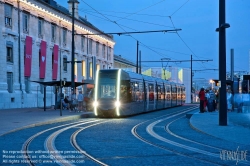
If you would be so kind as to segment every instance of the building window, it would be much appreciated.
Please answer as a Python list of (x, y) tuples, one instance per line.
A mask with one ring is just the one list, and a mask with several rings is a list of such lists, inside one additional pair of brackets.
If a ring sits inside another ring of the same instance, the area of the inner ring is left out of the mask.
[(67, 58), (63, 58), (63, 70), (66, 71), (67, 71)]
[(108, 56), (109, 60), (111, 60), (111, 47), (109, 47), (109, 56), (108, 54), (109, 58)]
[(25, 12), (23, 12), (23, 31), (24, 33), (28, 33), (29, 32), (29, 28), (28, 30), (29, 26), (29, 14)]
[(66, 47), (66, 45), (67, 39), (66, 41), (67, 37), (67, 29), (65, 28), (63, 28), (63, 43)]
[(82, 61), (82, 75), (86, 80), (86, 62), (84, 61)]
[(38, 36), (39, 38), (43, 38), (43, 24), (44, 20), (42, 18), (38, 18)]
[(6, 49), (6, 58), (7, 62), (9, 62), (13, 63), (13, 43), (11, 42), (7, 42)]
[(56, 25), (55, 24), (51, 24), (51, 38), (52, 36), (51, 41), (54, 42), (56, 41)]
[(103, 43), (102, 50), (102, 55), (104, 59), (105, 57), (105, 45)]
[(8, 91), (9, 93), (13, 93), (13, 73), (11, 72), (7, 72), (7, 77)]
[(93, 75), (93, 71), (92, 68), (93, 70), (92, 65), (94, 63), (90, 62), (89, 64), (89, 68), (90, 74), (89, 72), (91, 79)]
[(96, 42), (96, 56), (99, 56), (99, 44), (100, 43)]
[(84, 50), (85, 38), (84, 36), (81, 36), (81, 48), (83, 52)]
[(12, 26), (12, 6), (8, 4), (6, 4), (4, 5), (5, 15), (5, 26), (11, 28)]
[(109, 60), (109, 47), (107, 45), (107, 60)]
[(26, 93), (29, 93), (30, 91), (30, 80), (29, 82), (30, 78), (31, 77), (25, 77), (25, 89)]
[(89, 54), (92, 54), (92, 39), (89, 39)]
[[(74, 78), (77, 83), (77, 74), (78, 76), (77, 71), (77, 63), (75, 63), (74, 64)], [(77, 61), (77, 58), (75, 58), (74, 61), (75, 62)]]

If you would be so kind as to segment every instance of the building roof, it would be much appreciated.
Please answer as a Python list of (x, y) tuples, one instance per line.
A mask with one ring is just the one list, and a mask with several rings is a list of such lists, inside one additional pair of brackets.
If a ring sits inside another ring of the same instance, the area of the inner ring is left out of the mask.
[[(52, 0), (36, 0), (54, 9), (55, 10), (56, 10), (66, 15), (71, 17), (71, 15), (68, 9), (58, 4), (57, 3), (56, 1)], [(102, 31), (89, 22), (88, 22), (86, 18), (82, 17), (81, 18), (80, 14), (78, 19), (76, 18), (74, 19), (85, 25), (93, 29), (110, 38), (113, 39), (113, 35), (106, 34)]]
[(121, 57), (121, 55), (114, 55), (114, 61), (115, 61), (128, 65), (135, 67), (136, 67), (136, 64), (132, 62)]

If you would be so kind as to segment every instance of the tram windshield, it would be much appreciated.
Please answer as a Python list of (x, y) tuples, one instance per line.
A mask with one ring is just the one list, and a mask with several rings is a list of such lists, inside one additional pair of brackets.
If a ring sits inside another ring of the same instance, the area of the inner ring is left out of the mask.
[(116, 95), (117, 91), (116, 93), (117, 73), (115, 72), (113, 73), (101, 73), (99, 74), (98, 93), (98, 98), (116, 98)]

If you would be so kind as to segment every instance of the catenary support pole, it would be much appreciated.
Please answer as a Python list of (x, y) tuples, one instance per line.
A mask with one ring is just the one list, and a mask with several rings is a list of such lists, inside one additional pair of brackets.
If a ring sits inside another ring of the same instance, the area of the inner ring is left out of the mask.
[(227, 124), (227, 111), (226, 92), (226, 50), (226, 36), (225, 31), (226, 31), (225, 27), (223, 27), (225, 24), (225, 0), (220, 0), (219, 3), (219, 79), (221, 82), (221, 86), (219, 92), (219, 103), (220, 101), (219, 108), (219, 125), (222, 126), (226, 126)]

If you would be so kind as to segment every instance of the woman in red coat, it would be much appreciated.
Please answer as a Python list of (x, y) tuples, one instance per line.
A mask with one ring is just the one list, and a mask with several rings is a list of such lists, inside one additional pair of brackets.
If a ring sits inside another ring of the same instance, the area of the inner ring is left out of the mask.
[(205, 93), (204, 88), (201, 88), (200, 93), (199, 91), (200, 105), (200, 113), (204, 113), (204, 105), (205, 97)]

